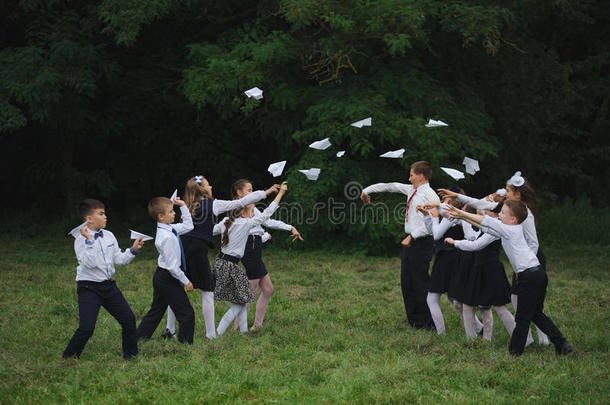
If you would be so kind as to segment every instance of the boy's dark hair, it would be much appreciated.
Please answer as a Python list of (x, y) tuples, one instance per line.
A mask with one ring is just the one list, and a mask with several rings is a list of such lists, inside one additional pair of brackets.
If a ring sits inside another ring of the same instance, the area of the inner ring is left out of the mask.
[(499, 214), (506, 200), (504, 199), (502, 199), (496, 206), (491, 212), (494, 212), (495, 214)]
[(78, 206), (78, 210), (79, 214), (82, 219), (86, 219), (86, 216), (93, 214), (95, 209), (105, 209), (105, 205), (101, 201), (94, 199), (89, 199), (89, 198), (81, 201)]
[(432, 173), (432, 168), (430, 164), (428, 162), (424, 161), (417, 161), (412, 164), (410, 168), (414, 171), (415, 174), (423, 174), (423, 175), (426, 180), (430, 180)]
[(158, 221), (158, 215), (165, 213), (167, 207), (173, 205), (171, 200), (166, 197), (155, 197), (149, 202), (148, 207), (148, 211), (151, 217), (156, 221)]
[(504, 200), (504, 206), (507, 206), (510, 210), (513, 216), (517, 218), (519, 225), (528, 217), (527, 206), (523, 202), (515, 200)]

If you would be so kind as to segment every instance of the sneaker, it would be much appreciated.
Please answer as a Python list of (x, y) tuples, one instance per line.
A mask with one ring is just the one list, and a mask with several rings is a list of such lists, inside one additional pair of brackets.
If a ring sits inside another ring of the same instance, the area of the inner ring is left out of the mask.
[(568, 341), (564, 339), (562, 343), (559, 345), (554, 347), (557, 355), (566, 355), (574, 351)]
[(176, 338), (174, 333), (173, 333), (167, 328), (166, 328), (161, 335), (163, 339), (165, 339)]

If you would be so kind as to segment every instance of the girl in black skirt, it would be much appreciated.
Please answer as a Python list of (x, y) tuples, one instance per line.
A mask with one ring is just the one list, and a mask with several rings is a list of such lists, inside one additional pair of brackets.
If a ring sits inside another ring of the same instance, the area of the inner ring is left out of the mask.
[[(202, 299), (202, 308), (206, 329), (206, 338), (213, 339), (216, 335), (214, 313), (214, 281), (208, 259), (208, 248), (213, 246), (213, 232), (216, 216), (231, 210), (240, 209), (263, 199), (276, 190), (278, 186), (273, 186), (265, 191), (257, 191), (242, 199), (232, 200), (224, 200), (214, 199), (212, 187), (206, 178), (200, 175), (189, 179), (186, 184), (184, 196), (184, 200), (193, 218), (194, 230), (182, 236), (182, 241), (186, 259), (186, 275), (196, 288), (201, 289)], [(164, 338), (171, 337), (175, 332), (175, 316), (169, 308), (167, 320), (167, 327), (163, 334)]]

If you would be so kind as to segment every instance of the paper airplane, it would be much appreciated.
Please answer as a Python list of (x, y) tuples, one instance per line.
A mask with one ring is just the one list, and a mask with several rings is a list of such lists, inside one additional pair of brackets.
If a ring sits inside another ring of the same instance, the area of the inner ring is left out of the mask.
[(442, 170), (450, 176), (456, 180), (463, 179), (465, 176), (462, 172), (455, 169), (449, 168), (441, 167)]
[(354, 127), (361, 128), (364, 126), (371, 126), (372, 124), (372, 117), (368, 117), (368, 118), (349, 124)]
[(178, 190), (176, 189), (171, 196), (170, 199), (173, 205), (174, 203), (175, 205), (175, 199), (177, 198), (177, 194)]
[(463, 165), (467, 168), (465, 170), (468, 174), (473, 175), (480, 170), (479, 166), (479, 162), (477, 160), (469, 158), (470, 157), (465, 157), (463, 161)]
[(262, 99), (263, 97), (263, 90), (262, 90), (257, 87), (254, 87), (244, 92), (248, 97), (248, 98), (252, 98), (253, 97), (258, 100)]
[(146, 241), (153, 240), (154, 238), (147, 235), (130, 229), (131, 234), (130, 237), (131, 239), (135, 239), (142, 238), (142, 241)]
[(500, 189), (496, 190), (496, 194), (499, 196), (504, 197), (506, 193), (506, 189), (504, 188), (498, 188)]
[(345, 151), (339, 151), (338, 153), (337, 151), (336, 157), (340, 157), (339, 158), (345, 155)]
[(319, 141), (314, 142), (308, 146), (311, 148), (319, 150), (324, 150), (331, 146), (331, 144), (328, 137), (324, 139)]
[(272, 174), (274, 176), (272, 177), (277, 177), (281, 175), (284, 169), (286, 162), (287, 161), (283, 161), (279, 162), (273, 163), (268, 167), (268, 172)]
[(69, 235), (74, 236), (72, 237), (77, 238), (80, 233), (81, 228), (87, 224), (87, 221), (84, 222), (78, 226), (72, 229), (68, 234)]
[(298, 171), (306, 175), (309, 180), (317, 180), (320, 173), (321, 169), (317, 168), (311, 168), (307, 170), (300, 170)]
[(387, 158), (402, 158), (405, 151), (405, 149), (398, 149), (400, 150), (390, 151), (385, 153), (381, 155), (380, 156), (380, 157)]
[(447, 126), (449, 125), (443, 122), (444, 121), (430, 119), (428, 123), (424, 126), (429, 127), (436, 127)]

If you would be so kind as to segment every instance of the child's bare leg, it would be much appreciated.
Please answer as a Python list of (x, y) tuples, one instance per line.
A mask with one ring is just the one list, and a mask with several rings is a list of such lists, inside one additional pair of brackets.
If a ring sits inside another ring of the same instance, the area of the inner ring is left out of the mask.
[(256, 306), (256, 312), (255, 317), (254, 326), (258, 327), (262, 326), (268, 304), (272, 295), (274, 291), (273, 285), (268, 274), (266, 274), (260, 281), (259, 285), (261, 290), (261, 293), (258, 299)]

